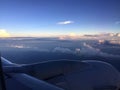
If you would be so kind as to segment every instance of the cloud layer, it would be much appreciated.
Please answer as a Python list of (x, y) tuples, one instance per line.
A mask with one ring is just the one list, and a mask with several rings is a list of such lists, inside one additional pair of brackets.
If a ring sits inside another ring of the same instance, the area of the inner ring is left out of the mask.
[(83, 43), (81, 46), (81, 48), (76, 48), (73, 50), (69, 49), (71, 48), (57, 47), (53, 49), (53, 52), (66, 53), (71, 54), (75, 54), (81, 56), (98, 56), (105, 57), (109, 57), (113, 58), (116, 57), (120, 58), (120, 56), (119, 55), (115, 55), (103, 52), (98, 48), (95, 48), (90, 45), (86, 43)]

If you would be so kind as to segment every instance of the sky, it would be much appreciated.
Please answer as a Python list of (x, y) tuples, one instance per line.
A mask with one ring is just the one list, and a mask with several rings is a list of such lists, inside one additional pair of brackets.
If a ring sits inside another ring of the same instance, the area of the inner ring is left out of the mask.
[(0, 0), (0, 36), (2, 37), (9, 36), (38, 36), (36, 37), (44, 36), (48, 36), (67, 35), (73, 35), (80, 34), (78, 35), (86, 34), (107, 33), (116, 33), (120, 32), (120, 0)]

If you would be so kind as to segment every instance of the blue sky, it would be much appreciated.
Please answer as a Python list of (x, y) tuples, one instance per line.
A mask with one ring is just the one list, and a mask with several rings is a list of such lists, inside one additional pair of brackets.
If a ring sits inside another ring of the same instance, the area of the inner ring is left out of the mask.
[(13, 36), (39, 36), (50, 35), (52, 36), (57, 35), (61, 35), (73, 33), (78, 34), (92, 34), (104, 32), (120, 32), (120, 0), (0, 0), (0, 29), (5, 31), (9, 33)]

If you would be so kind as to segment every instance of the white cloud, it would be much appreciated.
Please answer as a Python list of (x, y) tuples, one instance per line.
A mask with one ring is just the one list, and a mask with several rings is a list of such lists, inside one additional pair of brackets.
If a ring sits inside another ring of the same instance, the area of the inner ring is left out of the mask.
[(77, 51), (75, 52), (78, 52), (78, 55), (91, 56), (98, 56), (105, 57), (114, 58), (115, 57), (120, 58), (120, 56), (119, 55), (115, 55), (103, 52), (99, 49), (97, 48), (95, 48), (90, 45), (86, 43), (82, 43), (84, 44), (82, 45), (80, 50), (79, 48), (75, 50)]
[(96, 48), (95, 48), (88, 44), (84, 43), (83, 44), (81, 47), (82, 48), (77, 48), (76, 51), (77, 53), (78, 51), (80, 55), (84, 55), (91, 56), (100, 55), (98, 54), (102, 52), (98, 49)]
[(0, 29), (0, 37), (10, 37), (10, 34), (5, 30), (4, 29)]
[(109, 57), (113, 58), (116, 57), (120, 58), (120, 56), (119, 55), (115, 55), (103, 52), (99, 49), (97, 48), (95, 48), (90, 45), (86, 43), (82, 43), (84, 44), (81, 44), (81, 48), (76, 48), (73, 50), (69, 49), (71, 48), (57, 47), (52, 50), (52, 52), (64, 53), (73, 54), (74, 54), (82, 56), (87, 56), (85, 57), (90, 56), (98, 56), (105, 57)]
[(58, 22), (57, 24), (61, 25), (65, 25), (75, 23), (72, 21), (68, 21), (70, 20), (66, 21)]
[(10, 45), (10, 47), (17, 48), (31, 48), (23, 45), (22, 45)]
[(73, 53), (73, 51), (68, 48), (58, 47), (57, 47), (53, 49), (53, 52), (57, 52), (66, 53)]

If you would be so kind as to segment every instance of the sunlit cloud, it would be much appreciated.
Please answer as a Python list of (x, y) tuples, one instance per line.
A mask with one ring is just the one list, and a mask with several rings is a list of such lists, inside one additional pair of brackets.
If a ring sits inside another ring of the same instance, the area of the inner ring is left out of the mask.
[(72, 21), (63, 21), (61, 22), (56, 23), (60, 25), (65, 25), (75, 23)]
[[(83, 34), (80, 34), (76, 33), (78, 34), (71, 32), (73, 33), (70, 33), (66, 35), (60, 35), (58, 36), (59, 40), (78, 40), (82, 39), (86, 40), (111, 40), (109, 39), (115, 40), (119, 40), (120, 34), (120, 33), (106, 33), (100, 34), (102, 33), (98, 34), (85, 34), (81, 35)], [(99, 41), (101, 42), (103, 41)]]
[(5, 30), (4, 29), (0, 29), (0, 37), (10, 37), (10, 34)]

